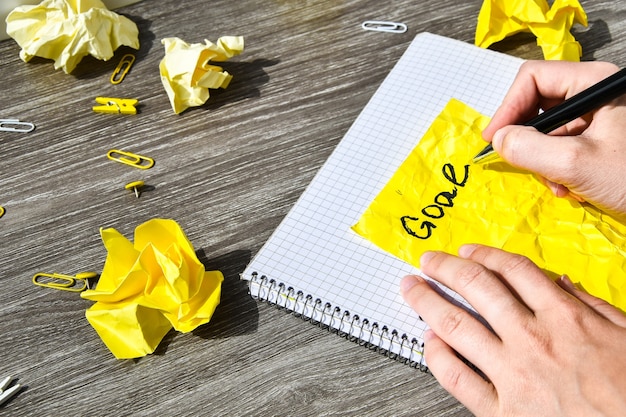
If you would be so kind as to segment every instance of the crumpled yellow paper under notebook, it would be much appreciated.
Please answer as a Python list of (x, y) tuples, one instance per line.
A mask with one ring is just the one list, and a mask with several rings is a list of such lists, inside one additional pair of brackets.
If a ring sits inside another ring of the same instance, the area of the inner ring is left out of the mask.
[(481, 243), (525, 255), (553, 276), (566, 274), (588, 292), (626, 311), (626, 226), (590, 206), (568, 199), (558, 198), (532, 174), (514, 168), (502, 161), (484, 165), (471, 163), (472, 157), (485, 147), (481, 134), (489, 119), (457, 100), (451, 100), (432, 124), (426, 134), (364, 213), (352, 229), (386, 251), (417, 267), (422, 253), (427, 250), (439, 250), (456, 254), (461, 245), (467, 243)]
[(152, 219), (138, 226), (135, 230), (134, 244), (114, 229), (102, 229), (101, 236), (108, 253), (102, 273), (95, 289), (83, 291), (81, 297), (97, 302), (86, 311), (86, 317), (111, 352), (119, 359), (142, 357), (153, 352), (167, 332), (172, 328), (182, 332), (188, 332), (209, 321), (219, 303), (223, 276), (220, 271), (207, 271), (197, 257), (191, 244), (180, 227), (175, 221), (167, 219)]
[(209, 64), (210, 61), (223, 62), (241, 53), (244, 48), (244, 39), (240, 36), (225, 36), (219, 38), (216, 44), (205, 39), (205, 44), (197, 43), (189, 44), (179, 38), (174, 37), (162, 39), (162, 43), (165, 48), (165, 55), (159, 65), (161, 80), (169, 98), (173, 111), (178, 114), (190, 107), (199, 106), (205, 103), (209, 97), (208, 89), (227, 88), (233, 76), (225, 71), (221, 67)]
[(479, 13), (475, 37), (475, 45), (486, 48), (492, 44), (498, 42), (511, 35), (521, 32), (530, 32), (534, 34), (546, 60), (558, 60), (579, 61), (582, 54), (582, 48), (570, 31), (575, 22), (587, 27), (587, 17), (578, 0), (555, 0), (550, 8), (547, 0), (484, 0), (483, 4)]
[(138, 29), (136, 24), (129, 19), (109, 10), (100, 0), (44, 0), (37, 6), (26, 5), (15, 8), (7, 17), (7, 34), (13, 38), (21, 48), (20, 57), (26, 63), (36, 56), (54, 60), (55, 70), (60, 68), (66, 73), (71, 73), (86, 54), (101, 60), (109, 60), (119, 46), (125, 45), (139, 50)]

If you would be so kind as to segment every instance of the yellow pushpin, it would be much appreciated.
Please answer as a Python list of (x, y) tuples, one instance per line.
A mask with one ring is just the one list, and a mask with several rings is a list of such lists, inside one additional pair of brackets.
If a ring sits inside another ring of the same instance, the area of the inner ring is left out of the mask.
[(0, 218), (5, 214), (5, 210), (3, 206), (0, 206)]
[(138, 180), (140, 181), (134, 181), (129, 183), (125, 185), (125, 189), (130, 190), (134, 190), (136, 197), (139, 198), (139, 189), (140, 189), (145, 185), (144, 181)]

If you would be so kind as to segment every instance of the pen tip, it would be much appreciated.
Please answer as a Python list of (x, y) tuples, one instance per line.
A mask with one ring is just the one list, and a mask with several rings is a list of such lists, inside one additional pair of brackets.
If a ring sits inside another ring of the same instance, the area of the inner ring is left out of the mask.
[(472, 162), (475, 163), (481, 162), (487, 158), (496, 154), (491, 144), (489, 144), (481, 151), (475, 156), (473, 157)]

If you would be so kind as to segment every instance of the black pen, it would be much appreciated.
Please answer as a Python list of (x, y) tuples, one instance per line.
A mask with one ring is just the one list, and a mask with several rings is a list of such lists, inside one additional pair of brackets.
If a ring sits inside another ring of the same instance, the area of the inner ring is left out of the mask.
[[(569, 98), (560, 104), (545, 111), (523, 125), (533, 127), (539, 131), (546, 134), (587, 113), (600, 107), (610, 101), (626, 93), (626, 68), (625, 68)], [(474, 163), (484, 161), (489, 157), (496, 154), (491, 143), (480, 152), (472, 159)]]

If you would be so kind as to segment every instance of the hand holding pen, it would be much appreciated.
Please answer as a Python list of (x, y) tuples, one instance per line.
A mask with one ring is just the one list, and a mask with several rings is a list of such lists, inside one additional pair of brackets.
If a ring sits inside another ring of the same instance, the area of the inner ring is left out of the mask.
[[(620, 310), (578, 288), (564, 274), (556, 281), (522, 254), (513, 254), (497, 248), (471, 244), (461, 246), (457, 256), (441, 252), (425, 252), (419, 260), (422, 272), (460, 294), (472, 305), (488, 325), (444, 297), (419, 275), (408, 275), (401, 282), (401, 295), (430, 327), (424, 336), (424, 355), (430, 370), (442, 386), (478, 416), (575, 415), (626, 416), (626, 378), (626, 357), (622, 354), (626, 340), (626, 315)], [(576, 109), (577, 116), (568, 115), (560, 127), (551, 128), (549, 137), (537, 123), (540, 108), (549, 116), (561, 103), (616, 73), (617, 67), (604, 63), (542, 62), (524, 63), (508, 94), (483, 134), (500, 156), (513, 165), (538, 173), (558, 196), (576, 196), (626, 220), (626, 97), (615, 98), (620, 92), (614, 89), (598, 99), (604, 104), (595, 103), (593, 111)], [(624, 81), (623, 72), (611, 78)], [(577, 253), (564, 253), (563, 256), (585, 256)], [(459, 356), (472, 363), (476, 368), (469, 367)], [(516, 125), (533, 120), (532, 126)], [(598, 274), (589, 269), (586, 274)]]
[(500, 107), (483, 133), (484, 139), (491, 141), (496, 152), (512, 165), (532, 171), (539, 175), (558, 197), (570, 196), (590, 203), (605, 211), (626, 219), (626, 98), (622, 96), (597, 108), (553, 130), (549, 136), (533, 127), (518, 125), (534, 118), (541, 109), (550, 109), (617, 72), (618, 68), (611, 64), (599, 62), (576, 63), (560, 61), (528, 61), (521, 66), (520, 71)]

